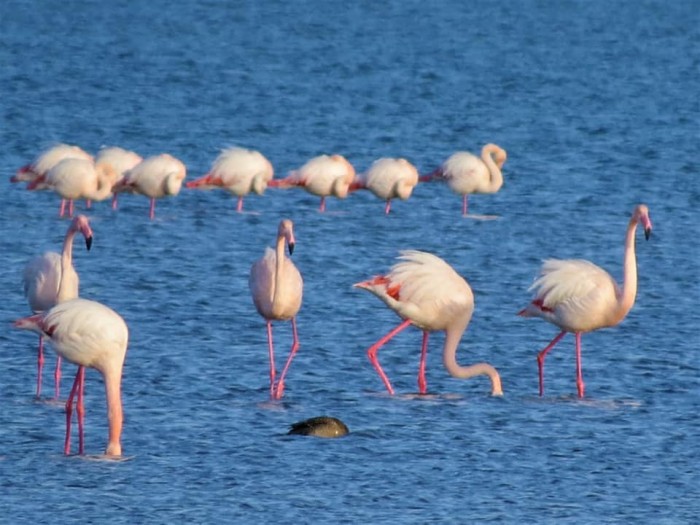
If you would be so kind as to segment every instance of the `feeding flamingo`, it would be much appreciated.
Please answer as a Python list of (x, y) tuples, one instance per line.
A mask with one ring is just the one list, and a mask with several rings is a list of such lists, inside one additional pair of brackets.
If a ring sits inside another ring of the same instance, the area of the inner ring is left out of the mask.
[(401, 317), (404, 321), (368, 349), (368, 357), (380, 376), (390, 394), (394, 395), (394, 389), (378, 361), (377, 350), (412, 323), (423, 331), (423, 341), (419, 369), (418, 384), (421, 395), (427, 393), (427, 382), (425, 376), (428, 336), (432, 331), (444, 331), (446, 336), (443, 351), (443, 364), (452, 377), (464, 379), (480, 375), (487, 375), (491, 382), (491, 392), (493, 396), (502, 395), (501, 379), (497, 371), (491, 364), (482, 363), (461, 367), (456, 360), (456, 351), (463, 334), (469, 324), (474, 308), (473, 294), (469, 285), (450, 265), (440, 258), (430, 253), (412, 250), (401, 251), (398, 260), (387, 275), (381, 275), (353, 285), (373, 293)]
[(320, 211), (324, 212), (326, 208), (326, 197), (332, 196), (342, 199), (346, 198), (350, 187), (355, 177), (355, 168), (341, 155), (335, 154), (333, 155), (320, 155), (310, 160), (297, 170), (291, 172), (289, 176), (283, 179), (270, 181), (268, 186), (284, 188), (293, 187), (301, 187), (310, 193), (321, 197)]
[[(296, 316), (302, 304), (303, 280), (294, 263), (284, 253), (286, 244), (291, 256), (295, 245), (295, 240), (292, 220), (284, 219), (279, 224), (275, 251), (267, 246), (264, 256), (252, 264), (249, 280), (253, 301), (258, 312), (266, 321), (270, 367), (270, 393), (272, 399), (282, 399), (284, 388), (284, 380), (293, 358), (299, 347), (296, 322)], [(275, 365), (272, 332), (272, 321), (291, 320), (293, 341), (289, 356), (277, 383), (275, 383)]]
[(243, 212), (243, 197), (252, 192), (262, 195), (273, 177), (274, 171), (271, 163), (258, 151), (237, 147), (232, 147), (222, 151), (212, 165), (208, 173), (202, 177), (186, 184), (186, 188), (195, 188), (208, 189), (212, 187), (219, 187), (238, 197), (236, 211)]
[[(126, 172), (133, 168), (143, 160), (141, 156), (134, 152), (118, 147), (108, 147), (100, 150), (95, 159), (96, 166), (105, 165), (110, 165), (116, 174), (114, 184), (115, 186), (123, 179)], [(112, 209), (117, 209), (118, 203), (118, 193), (114, 192), (112, 200)]]
[(100, 201), (108, 198), (112, 193), (112, 188), (117, 177), (113, 168), (109, 165), (97, 165), (91, 160), (72, 158), (62, 160), (54, 166), (44, 175), (38, 177), (26, 186), (30, 191), (43, 186), (56, 192), (62, 197), (59, 215), (64, 217), (66, 201), (68, 202), (68, 215), (72, 218), (74, 209), (74, 200), (81, 199)]
[(150, 205), (149, 216), (152, 220), (155, 215), (155, 199), (178, 194), (186, 175), (186, 167), (180, 160), (168, 154), (159, 154), (145, 159), (130, 170), (126, 172), (122, 181), (115, 185), (114, 192), (131, 191), (150, 197)]
[(409, 198), (419, 179), (418, 171), (413, 164), (402, 158), (382, 158), (375, 161), (364, 175), (358, 176), (350, 187), (351, 192), (358, 189), (368, 189), (377, 197), (386, 201), (385, 208), (385, 214), (390, 213), (391, 199), (398, 198), (405, 200)]
[(109, 435), (105, 455), (110, 456), (120, 456), (122, 452), (120, 441), (123, 421), (121, 390), (122, 370), (128, 343), (128, 328), (123, 319), (113, 310), (98, 302), (78, 298), (60, 303), (45, 312), (15, 321), (15, 327), (37, 332), (47, 338), (57, 353), (70, 362), (79, 365), (71, 392), (66, 404), (66, 431), (64, 452), (67, 456), (70, 452), (71, 423), (74, 398), (76, 407), (79, 435), (79, 454), (84, 454), (84, 402), (85, 368), (93, 368), (102, 374), (105, 386), (107, 404)]
[(652, 227), (647, 206), (641, 204), (635, 207), (627, 228), (624, 251), (623, 282), (621, 289), (605, 270), (585, 260), (546, 260), (542, 266), (540, 275), (529, 290), (535, 290), (535, 297), (529, 305), (517, 314), (526, 317), (540, 317), (559, 327), (561, 331), (538, 355), (539, 387), (540, 397), (544, 392), (544, 360), (547, 353), (569, 332), (575, 333), (576, 351), (576, 377), (578, 397), (583, 398), (585, 389), (582, 377), (581, 352), (581, 337), (583, 333), (620, 324), (634, 305), (637, 289), (637, 273), (635, 249), (635, 232), (638, 224), (642, 225), (647, 241), (651, 233)]
[(481, 159), (468, 152), (458, 152), (449, 157), (443, 164), (429, 175), (421, 178), (422, 181), (429, 181), (435, 179), (445, 181), (452, 191), (463, 196), (462, 215), (467, 217), (468, 201), (468, 195), (474, 193), (495, 193), (500, 190), (503, 183), (502, 168), (507, 158), (506, 151), (495, 144), (488, 144), (482, 147)]
[[(73, 219), (66, 233), (61, 254), (53, 252), (47, 252), (31, 260), (24, 269), (23, 275), (24, 291), (31, 309), (35, 314), (43, 312), (48, 310), (60, 302), (76, 298), (79, 293), (79, 277), (72, 264), (72, 250), (74, 237), (79, 231), (84, 237), (88, 252), (92, 244), (93, 234), (87, 216), (79, 215)], [(38, 359), (38, 369), (36, 397), (40, 397), (42, 384), (42, 371), (44, 362), (43, 345), (43, 336), (40, 332), (39, 336)], [(55, 379), (55, 399), (59, 397), (61, 359), (59, 354), (54, 375)]]

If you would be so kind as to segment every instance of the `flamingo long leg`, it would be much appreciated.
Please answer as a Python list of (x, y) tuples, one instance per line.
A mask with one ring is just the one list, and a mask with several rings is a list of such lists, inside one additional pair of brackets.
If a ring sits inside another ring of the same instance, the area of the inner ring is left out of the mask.
[(37, 362), (37, 367), (38, 371), (37, 378), (36, 397), (39, 398), (41, 394), (42, 384), (42, 371), (45, 359), (44, 360), (43, 343), (43, 337), (41, 334), (39, 337), (38, 355)]
[(79, 367), (65, 407), (66, 415), (66, 433), (64, 447), (64, 454), (69, 456), (70, 452), (71, 421), (72, 417), (73, 405), (73, 401), (79, 385), (80, 367)]
[(111, 206), (113, 210), (117, 210), (118, 208), (118, 195), (119, 194), (115, 193), (112, 198), (112, 201)]
[(62, 359), (60, 355), (57, 355), (57, 359), (56, 366), (54, 373), (55, 387), (55, 395), (54, 399), (57, 400), (59, 399), (60, 389), (61, 369), (61, 365)]
[(155, 215), (155, 198), (151, 198), (150, 200), (150, 204), (149, 215), (150, 219), (153, 220)]
[(65, 212), (66, 202), (66, 200), (65, 199), (61, 199), (61, 204), (59, 212), (59, 217), (63, 217)]
[(243, 197), (239, 195), (236, 208), (236, 211), (239, 213), (243, 211)]
[(537, 359), (538, 363), (539, 381), (539, 388), (540, 396), (543, 396), (544, 392), (544, 360), (547, 353), (563, 338), (567, 331), (562, 331), (540, 352), (538, 354)]
[(293, 336), (293, 342), (288, 359), (280, 375), (274, 394), (274, 399), (281, 399), (284, 391), (284, 380), (293, 358), (297, 352), (299, 347), (299, 343), (295, 317), (291, 319)]
[(387, 199), (385, 206), (385, 213), (387, 216), (390, 212), (391, 206), (391, 200), (389, 199)]
[(379, 340), (367, 350), (367, 354), (372, 364), (378, 373), (388, 391), (392, 395), (394, 394), (394, 390), (389, 380), (378, 361), (377, 354), (378, 349), (407, 327), (412, 324), (410, 320), (405, 320), (399, 325)]
[(71, 217), (72, 218), (74, 214), (74, 203), (73, 199), (69, 199), (68, 202), (68, 211), (69, 217)]
[(274, 400), (275, 394), (275, 375), (276, 377), (274, 354), (273, 342), (272, 327), (272, 322), (268, 320), (266, 323), (267, 329), (268, 346), (270, 365), (270, 395)]
[(321, 212), (325, 212), (326, 206), (325, 197), (321, 197), (321, 201), (319, 211)]
[(467, 216), (468, 204), (468, 194), (464, 194), (463, 196), (462, 209), (462, 214), (463, 216)]
[(424, 330), (423, 333), (423, 341), (421, 351), (421, 355), (419, 369), (418, 382), (419, 390), (420, 394), (427, 394), (426, 366), (427, 356), (427, 348), (429, 332)]
[(84, 398), (85, 376), (85, 367), (80, 365), (78, 372), (79, 381), (78, 392), (78, 397), (76, 406), (79, 434), (79, 454), (84, 455), (84, 421), (85, 417)]
[(585, 386), (582, 377), (582, 370), (581, 347), (581, 333), (577, 332), (575, 335), (576, 345), (576, 376), (578, 396), (580, 398), (584, 397)]

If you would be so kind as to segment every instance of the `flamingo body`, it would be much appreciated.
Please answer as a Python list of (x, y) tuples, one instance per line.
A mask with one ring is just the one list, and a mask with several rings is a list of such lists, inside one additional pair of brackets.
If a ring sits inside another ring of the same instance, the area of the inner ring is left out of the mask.
[(61, 161), (67, 158), (74, 158), (92, 161), (93, 157), (78, 146), (63, 144), (58, 144), (44, 151), (33, 161), (29, 164), (19, 169), (15, 175), (11, 178), (11, 182), (32, 182), (37, 178), (46, 174), (50, 169)]
[[(115, 174), (113, 187), (118, 185), (123, 179), (126, 173), (137, 165), (143, 160), (141, 156), (134, 152), (118, 147), (108, 147), (100, 150), (95, 159), (95, 164), (98, 166), (107, 165), (111, 167)], [(113, 209), (117, 209), (118, 196), (114, 191), (112, 205)], [(122, 186), (122, 190), (128, 191), (128, 188)]]
[(414, 165), (402, 158), (382, 158), (375, 161), (364, 175), (357, 178), (351, 189), (367, 189), (380, 199), (386, 201), (385, 213), (389, 213), (391, 200), (397, 198), (407, 201), (419, 180), (419, 174)]

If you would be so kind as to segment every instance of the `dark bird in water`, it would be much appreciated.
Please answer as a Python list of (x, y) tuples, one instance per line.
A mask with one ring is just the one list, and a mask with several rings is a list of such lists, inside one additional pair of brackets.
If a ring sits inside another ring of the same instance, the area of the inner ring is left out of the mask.
[(341, 421), (333, 417), (322, 416), (312, 418), (292, 424), (288, 435), (307, 435), (326, 438), (335, 438), (347, 435), (349, 431), (348, 427)]

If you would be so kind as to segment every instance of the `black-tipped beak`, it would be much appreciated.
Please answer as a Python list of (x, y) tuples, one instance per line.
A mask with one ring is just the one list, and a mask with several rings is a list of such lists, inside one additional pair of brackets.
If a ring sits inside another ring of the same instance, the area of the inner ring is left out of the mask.
[(293, 243), (288, 243), (288, 250), (290, 255), (294, 254), (293, 253), (295, 244)]
[(93, 237), (91, 236), (87, 237), (86, 237), (85, 241), (86, 243), (86, 247), (88, 251), (91, 249)]
[(648, 227), (644, 229), (645, 239), (648, 241), (651, 235), (651, 228)]

